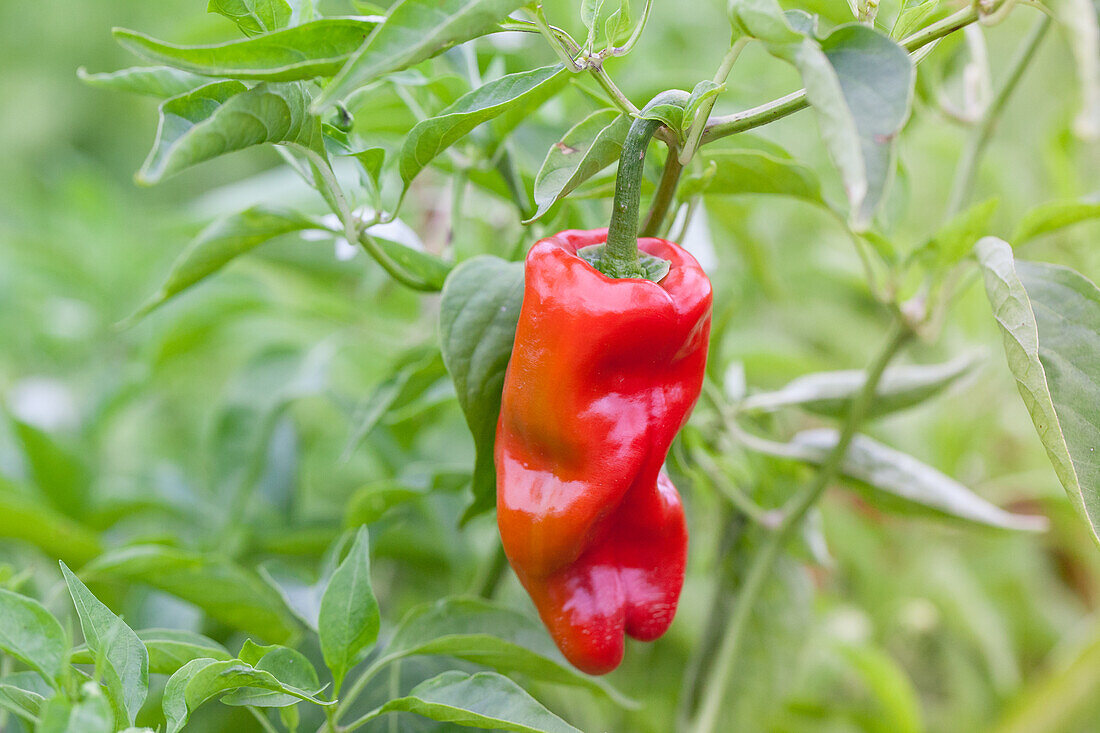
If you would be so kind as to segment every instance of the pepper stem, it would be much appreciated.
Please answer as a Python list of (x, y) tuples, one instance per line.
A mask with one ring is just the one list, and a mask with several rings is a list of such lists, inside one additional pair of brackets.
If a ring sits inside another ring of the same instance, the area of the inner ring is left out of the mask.
[(647, 271), (640, 262), (638, 246), (639, 212), (642, 179), (645, 157), (650, 140), (663, 123), (656, 115), (648, 116), (657, 107), (684, 107), (689, 95), (681, 90), (668, 90), (657, 95), (641, 111), (630, 127), (624, 142), (618, 169), (613, 207), (606, 244), (597, 268), (609, 277), (618, 278), (647, 277)]

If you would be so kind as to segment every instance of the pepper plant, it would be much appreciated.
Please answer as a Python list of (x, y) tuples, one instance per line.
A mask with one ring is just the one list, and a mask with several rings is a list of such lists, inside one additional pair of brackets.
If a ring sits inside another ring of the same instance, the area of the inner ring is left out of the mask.
[[(499, 730), (522, 731), (1093, 731), (1099, 635), (1072, 627), (1098, 606), (1100, 506), (1100, 290), (1081, 272), (1098, 267), (1077, 238), (1100, 218), (1100, 30), (1091, 0), (630, 1), (414, 0), (209, 0), (209, 18), (173, 19), (164, 38), (116, 27), (113, 38), (139, 65), (77, 73), (87, 86), (156, 99), (156, 137), (135, 181), (180, 195), (201, 175), (215, 188), (180, 223), (165, 209), (127, 214), (134, 252), (162, 251), (198, 218), (203, 225), (154, 283), (108, 288), (116, 322), (95, 332), (98, 393), (78, 429), (59, 427), (11, 396), (0, 422), (0, 580), (0, 730), (42, 732)], [(1057, 198), (992, 167), (987, 154), (1005, 134), (1019, 155), (1043, 146)], [(939, 467), (903, 450), (927, 434)], [(1030, 79), (1041, 79), (1028, 108), (1011, 104)], [(928, 163), (946, 145), (948, 168)]]

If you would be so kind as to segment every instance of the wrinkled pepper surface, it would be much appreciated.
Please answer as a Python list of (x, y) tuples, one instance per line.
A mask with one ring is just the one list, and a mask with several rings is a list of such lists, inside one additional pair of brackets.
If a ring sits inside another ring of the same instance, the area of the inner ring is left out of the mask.
[(624, 634), (647, 642), (663, 635), (673, 620), (683, 582), (688, 538), (680, 496), (661, 468), (673, 438), (685, 422), (701, 391), (710, 329), (712, 295), (709, 280), (695, 259), (677, 245), (657, 238), (638, 239), (639, 249), (671, 262), (670, 272), (658, 283), (638, 278), (611, 279), (577, 256), (577, 249), (605, 242), (606, 230), (563, 232), (538, 242), (526, 257), (524, 297), (513, 350), (506, 375), (495, 447), (499, 528), (507, 557), (559, 648), (570, 662), (587, 673), (603, 674), (617, 667), (624, 654)]

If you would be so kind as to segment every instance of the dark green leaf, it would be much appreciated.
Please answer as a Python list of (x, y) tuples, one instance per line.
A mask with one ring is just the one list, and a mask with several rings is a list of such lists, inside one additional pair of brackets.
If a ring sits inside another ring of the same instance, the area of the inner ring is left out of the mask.
[[(240, 656), (242, 661), (252, 665), (255, 669), (271, 673), (280, 683), (297, 689), (317, 693), (321, 687), (316, 669), (304, 655), (293, 649), (281, 646), (260, 647), (247, 640)], [(300, 702), (299, 698), (283, 692), (250, 688), (245, 687), (230, 693), (221, 698), (222, 703), (236, 706), (247, 705), (259, 707), (285, 707)]]
[(327, 108), (365, 84), (385, 74), (403, 69), (433, 56), (453, 46), (494, 31), (509, 14), (524, 4), (521, 0), (400, 0), (390, 11), (386, 21), (374, 30), (364, 45), (354, 54), (317, 102), (318, 108)]
[(370, 577), (370, 552), (367, 530), (361, 527), (346, 558), (340, 564), (331, 578), (322, 598), (318, 625), (321, 648), (326, 664), (332, 672), (336, 691), (340, 689), (344, 676), (376, 642), (380, 627), (379, 608), (372, 589)]
[(320, 220), (289, 210), (259, 205), (215, 222), (202, 231), (187, 247), (174, 263), (165, 281), (158, 290), (134, 316), (136, 318), (148, 313), (176, 295), (218, 271), (234, 259), (270, 240), (291, 233), (314, 229), (328, 229)]
[(167, 43), (128, 29), (115, 29), (114, 35), (121, 45), (136, 54), (157, 63), (205, 76), (278, 82), (297, 81), (334, 75), (361, 45), (378, 24), (372, 21), (349, 18), (331, 18), (313, 21), (300, 26), (257, 37), (220, 44), (200, 46), (183, 46)]
[(407, 188), (417, 174), (437, 155), (479, 125), (507, 111), (527, 113), (535, 109), (563, 87), (569, 76), (561, 64), (503, 76), (464, 95), (438, 115), (418, 123), (405, 138), (399, 158), (400, 172)]
[(168, 681), (164, 690), (162, 703), (169, 733), (178, 733), (187, 723), (190, 713), (211, 698), (222, 693), (243, 688), (256, 688), (285, 694), (320, 705), (331, 704), (320, 700), (307, 691), (283, 684), (269, 672), (256, 669), (242, 661), (218, 661), (211, 659), (198, 659), (190, 662), (174, 674)]
[(239, 81), (224, 81), (210, 84), (164, 102), (161, 107), (156, 141), (137, 178), (140, 183), (151, 184), (193, 165), (227, 153), (264, 143), (294, 143), (316, 150), (321, 143), (320, 123), (308, 113), (310, 96), (301, 84), (261, 84), (249, 90)]
[(535, 179), (534, 194), (537, 210), (534, 216), (525, 223), (529, 223), (542, 217), (558, 201), (566, 196), (586, 180), (613, 163), (618, 161), (626, 135), (631, 123), (629, 117), (611, 109), (605, 109), (593, 113), (569, 130), (562, 139), (551, 147)]
[(91, 479), (88, 469), (74, 453), (63, 447), (48, 434), (33, 426), (12, 418), (14, 432), (21, 445), (35, 484), (57, 510), (78, 518), (85, 513), (88, 491)]
[(294, 629), (294, 622), (288, 616), (278, 595), (258, 577), (227, 559), (158, 545), (128, 547), (106, 553), (86, 567), (86, 572), (144, 583), (195, 604), (214, 619), (273, 641), (284, 641)]
[(98, 535), (84, 526), (46, 506), (44, 501), (36, 501), (0, 476), (0, 537), (21, 540), (39, 548), (52, 557), (56, 557), (77, 565), (82, 565), (98, 555), (102, 550)]
[(78, 77), (87, 84), (94, 87), (139, 94), (165, 99), (183, 94), (209, 83), (209, 78), (172, 68), (171, 67), (135, 67), (107, 73), (90, 73), (82, 66), (77, 71)]
[[(170, 629), (147, 629), (136, 632), (149, 653), (149, 673), (172, 675), (181, 667), (192, 660), (202, 658), (213, 658), (220, 661), (228, 660), (234, 658), (220, 644), (200, 634), (184, 630)], [(74, 650), (71, 661), (75, 664), (94, 664), (94, 655), (86, 645)]]
[(412, 609), (402, 620), (385, 651), (386, 656), (396, 658), (418, 655), (446, 655), (489, 667), (500, 673), (521, 674), (533, 679), (585, 688), (599, 693), (628, 708), (637, 705), (601, 680), (578, 672), (562, 656), (539, 623), (516, 611), (477, 598), (447, 598)]
[(0, 651), (13, 657), (38, 672), (52, 684), (58, 677), (65, 664), (68, 645), (64, 631), (58, 621), (36, 600), (0, 588)]
[(824, 206), (818, 179), (811, 169), (797, 162), (755, 150), (731, 150), (702, 153), (701, 160), (711, 169), (698, 176), (686, 179), (682, 185), (680, 196), (687, 198), (698, 193), (706, 195), (773, 194), (792, 196)]
[(128, 625), (95, 597), (65, 564), (61, 562), (61, 568), (78, 616), (85, 640), (95, 659), (96, 672), (104, 680), (115, 704), (121, 703), (125, 715), (132, 724), (148, 693), (148, 653), (140, 639)]
[(380, 713), (401, 711), (414, 713), (438, 722), (453, 722), (468, 727), (525, 733), (580, 733), (580, 731), (550, 712), (510, 679), (494, 673), (479, 673), (471, 676), (457, 670), (442, 674), (418, 685), (407, 696), (389, 701), (381, 708)]
[(467, 519), (495, 506), (496, 481), (493, 452), (505, 372), (510, 357), (523, 296), (523, 264), (509, 262), (490, 256), (479, 256), (457, 266), (444, 286), (440, 306), (440, 331), (443, 359), (455, 385), (458, 400), (474, 439), (477, 455), (473, 476), (473, 501), (465, 515)]

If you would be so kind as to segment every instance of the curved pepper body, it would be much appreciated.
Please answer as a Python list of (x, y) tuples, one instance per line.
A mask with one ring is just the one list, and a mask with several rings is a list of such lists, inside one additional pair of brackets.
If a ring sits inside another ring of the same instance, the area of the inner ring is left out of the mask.
[(675, 244), (659, 239), (639, 239), (639, 249), (670, 261), (671, 271), (658, 283), (640, 279), (610, 279), (576, 255), (578, 248), (605, 242), (606, 230), (564, 232), (536, 243), (526, 258), (524, 298), (505, 382), (495, 447), (499, 529), (509, 560), (563, 654), (580, 670), (599, 675), (617, 667), (623, 656), (624, 634), (651, 641), (665, 632), (673, 619), (684, 577), (688, 536), (679, 494), (661, 469), (669, 447), (698, 398), (704, 376), (712, 300), (710, 282), (694, 258)]

